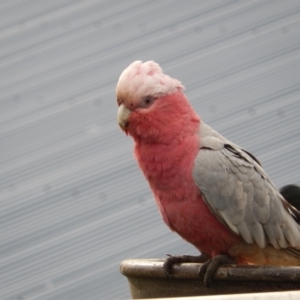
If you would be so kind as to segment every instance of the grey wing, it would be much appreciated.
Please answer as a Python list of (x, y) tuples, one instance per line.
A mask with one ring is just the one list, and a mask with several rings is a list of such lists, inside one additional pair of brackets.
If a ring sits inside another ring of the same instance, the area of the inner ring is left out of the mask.
[(256, 242), (260, 247), (264, 248), (267, 243), (271, 243), (275, 248), (282, 248), (293, 247), (300, 250), (300, 225), (299, 227), (300, 214), (295, 208), (288, 204), (280, 194), (260, 165), (258, 161), (250, 154), (236, 145), (230, 142), (202, 122), (199, 134), (200, 138), (200, 150), (195, 162), (193, 173), (193, 177), (204, 199), (212, 211), (220, 221), (237, 234), (242, 236), (245, 241), (249, 243)]

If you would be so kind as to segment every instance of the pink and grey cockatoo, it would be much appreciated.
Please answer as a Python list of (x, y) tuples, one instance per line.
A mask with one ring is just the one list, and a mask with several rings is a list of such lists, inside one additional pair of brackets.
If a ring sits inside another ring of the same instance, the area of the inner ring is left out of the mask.
[[(207, 285), (211, 282), (212, 276), (220, 264), (231, 262), (242, 264), (300, 265), (300, 213), (284, 199), (254, 156), (225, 138), (202, 121), (193, 109), (183, 91), (184, 87), (181, 82), (164, 74), (158, 64), (152, 61), (143, 62), (135, 61), (121, 73), (116, 89), (118, 109), (117, 117), (119, 126), (135, 141), (134, 154), (139, 166), (149, 183), (164, 221), (172, 231), (176, 232), (184, 239), (200, 250), (199, 262), (209, 258), (202, 266), (200, 271)], [(170, 275), (173, 262), (194, 261), (192, 256), (171, 257), (164, 264), (166, 274)]]

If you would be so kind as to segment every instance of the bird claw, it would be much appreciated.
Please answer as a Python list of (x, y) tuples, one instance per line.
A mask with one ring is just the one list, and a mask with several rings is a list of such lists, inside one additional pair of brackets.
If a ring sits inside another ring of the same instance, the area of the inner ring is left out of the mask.
[(219, 267), (224, 264), (232, 264), (236, 261), (227, 255), (217, 255), (213, 258), (204, 253), (202, 255), (196, 256), (185, 255), (179, 256), (174, 256), (167, 254), (168, 258), (166, 258), (163, 265), (163, 269), (166, 277), (171, 278), (173, 271), (173, 265), (175, 264), (197, 262), (202, 264), (199, 270), (199, 276), (204, 278), (204, 284), (207, 288), (211, 287), (214, 275)]
[(207, 288), (211, 287), (213, 279), (213, 277), (219, 267), (224, 264), (232, 264), (236, 261), (227, 255), (222, 255), (220, 254), (208, 260), (205, 263), (204, 262), (200, 268), (199, 272), (199, 276), (204, 278), (204, 284)]
[(201, 255), (197, 256), (184, 255), (180, 256), (173, 256), (169, 254), (165, 254), (169, 257), (167, 258), (166, 258), (163, 265), (163, 269), (166, 276), (166, 277), (171, 278), (173, 271), (173, 265), (179, 263), (187, 263), (196, 262), (201, 263), (205, 262), (210, 259), (210, 256), (207, 255), (203, 253)]

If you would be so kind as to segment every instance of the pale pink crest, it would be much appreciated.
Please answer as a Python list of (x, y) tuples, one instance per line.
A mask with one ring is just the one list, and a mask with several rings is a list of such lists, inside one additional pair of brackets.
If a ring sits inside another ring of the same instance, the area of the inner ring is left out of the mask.
[(142, 97), (149, 96), (149, 95), (154, 96), (161, 97), (175, 92), (178, 90), (183, 90), (184, 87), (181, 82), (168, 76), (164, 74), (161, 68), (158, 64), (153, 61), (148, 61), (143, 63), (142, 61), (136, 61), (131, 64), (124, 70), (120, 76), (117, 86), (116, 90), (118, 98), (123, 99), (122, 101), (128, 100), (132, 103), (138, 103)]

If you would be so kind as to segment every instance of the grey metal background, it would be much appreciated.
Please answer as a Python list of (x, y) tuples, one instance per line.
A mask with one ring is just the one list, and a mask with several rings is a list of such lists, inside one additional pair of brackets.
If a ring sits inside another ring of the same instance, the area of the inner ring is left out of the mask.
[(165, 253), (180, 254), (185, 253), (196, 254), (194, 248), (169, 231), (162, 222), (146, 182), (137, 167), (132, 154), (133, 142), (118, 129), (116, 121), (115, 85), (122, 70), (135, 60), (155, 60), (160, 63), (166, 73), (182, 81), (191, 102), (204, 121), (233, 141), (255, 154), (276, 184), (280, 187), (288, 183), (300, 184), (299, 167), (300, 128), (300, 1), (284, 0), (235, 1), (231, 0), (148, 1), (134, 0), (127, 1), (65, 0), (40, 1), (36, 0), (0, 0), (0, 241), (0, 299), (120, 299), (129, 298), (127, 282), (118, 272), (119, 261), (127, 258), (150, 257), (164, 257)]

